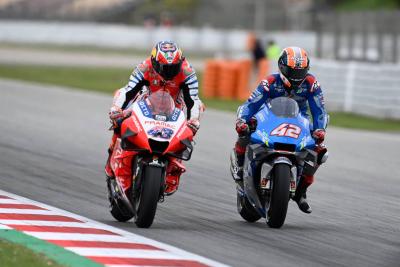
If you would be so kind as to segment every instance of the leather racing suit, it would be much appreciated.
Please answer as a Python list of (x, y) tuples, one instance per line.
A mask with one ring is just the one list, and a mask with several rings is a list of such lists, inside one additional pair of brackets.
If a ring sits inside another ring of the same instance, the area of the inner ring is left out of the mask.
[[(124, 87), (116, 91), (114, 97), (113, 106), (123, 110), (130, 106), (144, 86), (148, 87), (149, 94), (153, 93), (159, 90), (167, 90), (174, 100), (177, 108), (186, 109), (188, 121), (200, 119), (200, 115), (203, 110), (203, 105), (198, 96), (198, 80), (194, 69), (187, 60), (183, 60), (180, 72), (171, 80), (166, 80), (154, 70), (151, 62), (151, 58), (149, 57), (135, 68), (130, 76), (128, 84)], [(167, 170), (166, 180), (167, 186), (166, 194), (169, 187), (175, 189), (170, 192), (175, 191), (178, 185), (180, 176), (185, 170), (185, 168), (180, 160), (171, 157)], [(114, 148), (115, 142), (120, 134), (116, 130), (109, 147), (109, 153), (111, 154)], [(109, 178), (114, 176), (108, 159), (105, 169), (106, 174)]]
[[(328, 123), (328, 115), (325, 109), (324, 99), (321, 87), (314, 76), (310, 74), (307, 75), (303, 83), (296, 89), (289, 91), (285, 85), (279, 73), (276, 73), (268, 76), (265, 80), (262, 80), (258, 86), (253, 92), (247, 101), (243, 105), (238, 108), (237, 119), (244, 119), (247, 123), (251, 124), (251, 118), (258, 112), (262, 105), (270, 99), (283, 96), (291, 97), (298, 103), (301, 114), (310, 120), (311, 129), (312, 132), (318, 130), (325, 130)], [(240, 134), (234, 149), (237, 159), (237, 165), (243, 166), (244, 156), (247, 144), (249, 143), (249, 135), (240, 136)], [(313, 183), (314, 179), (314, 174), (318, 167), (317, 165), (313, 171), (309, 173), (303, 172), (298, 185), (299, 194), (305, 193), (307, 187)], [(317, 153), (326, 153), (327, 151), (324, 145), (322, 144), (316, 147)], [(312, 116), (312, 121), (308, 113), (308, 107)], [(243, 178), (238, 175), (237, 178)]]

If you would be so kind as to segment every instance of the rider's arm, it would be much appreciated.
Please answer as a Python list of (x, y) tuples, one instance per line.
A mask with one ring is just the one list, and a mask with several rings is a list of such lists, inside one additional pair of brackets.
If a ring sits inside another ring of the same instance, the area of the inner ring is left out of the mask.
[(237, 115), (238, 118), (243, 119), (247, 122), (249, 122), (250, 118), (256, 114), (260, 108), (267, 100), (270, 96), (270, 76), (267, 80), (262, 80), (258, 86), (253, 92), (249, 98), (243, 105), (238, 108)]
[(124, 109), (129, 102), (129, 101), (133, 99), (142, 88), (145, 85), (149, 85), (148, 81), (144, 78), (144, 73), (142, 72), (146, 70), (145, 62), (143, 62), (143, 63), (137, 66), (134, 70), (130, 76), (128, 84), (124, 87), (118, 90), (115, 95), (113, 105), (118, 107)]
[(199, 120), (200, 118), (200, 114), (202, 106), (202, 103), (198, 95), (198, 81), (197, 76), (193, 68), (192, 69), (189, 64), (189, 67), (185, 69), (187, 70), (185, 71), (189, 72), (186, 76), (180, 87), (181, 87), (182, 92), (184, 100), (187, 110), (187, 116), (188, 120), (195, 119)]
[(325, 103), (321, 87), (320, 86), (316, 79), (312, 76), (306, 79), (310, 82), (311, 85), (309, 90), (308, 97), (307, 97), (311, 113), (313, 120), (313, 128), (314, 130), (318, 129), (322, 129), (325, 130), (327, 126), (328, 122), (328, 115), (325, 109)]

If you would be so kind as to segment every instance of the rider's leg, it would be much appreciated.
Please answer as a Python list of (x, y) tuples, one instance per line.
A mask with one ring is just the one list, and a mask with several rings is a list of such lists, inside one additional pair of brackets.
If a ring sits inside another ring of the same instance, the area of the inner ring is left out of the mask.
[(231, 171), (235, 181), (239, 181), (243, 179), (243, 169), (245, 154), (246, 148), (249, 142), (249, 137), (247, 136), (239, 136), (235, 144), (231, 158)]
[(306, 193), (308, 187), (313, 183), (314, 179), (314, 175), (310, 175), (302, 174), (302, 176), (300, 177), (298, 185), (296, 189), (295, 195), (293, 199), (297, 203), (300, 210), (306, 213), (310, 213), (313, 211), (308, 203)]
[(306, 213), (311, 213), (312, 210), (307, 200), (307, 194), (306, 196), (307, 189), (314, 181), (314, 175), (320, 165), (326, 161), (328, 156), (326, 146), (323, 144), (319, 144), (314, 150), (317, 154), (317, 163), (315, 167), (309, 168), (305, 168), (299, 180), (293, 200), (298, 204), (300, 210)]
[(110, 164), (111, 158), (111, 156), (113, 152), (117, 138), (117, 134), (115, 133), (114, 133), (111, 139), (111, 141), (108, 150), (108, 156), (107, 161), (105, 167), (105, 173), (108, 178), (115, 178), (115, 176)]
[(166, 185), (165, 194), (170, 195), (176, 192), (178, 188), (181, 174), (185, 172), (186, 170), (185, 166), (182, 164), (182, 160), (176, 158), (170, 157), (169, 159), (169, 163), (167, 167), (166, 174)]

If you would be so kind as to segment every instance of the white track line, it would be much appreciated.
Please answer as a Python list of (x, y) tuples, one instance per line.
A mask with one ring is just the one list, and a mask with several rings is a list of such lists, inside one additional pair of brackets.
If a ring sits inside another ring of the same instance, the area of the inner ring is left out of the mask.
[(128, 249), (121, 249), (99, 248), (82, 248), (69, 247), (65, 248), (84, 256), (108, 256), (112, 257), (135, 258), (158, 259), (175, 259), (180, 260), (184, 259), (187, 260), (193, 258), (187, 257), (183, 257), (172, 254), (168, 252), (153, 250)]
[[(28, 234), (40, 239), (51, 240), (60, 240), (83, 241), (93, 241), (116, 242), (126, 242), (130, 240), (132, 242), (137, 242), (137, 240), (133, 240), (128, 238), (128, 237), (123, 236), (109, 235), (89, 234), (71, 233), (65, 233), (43, 232), (38, 232), (24, 231), (24, 233)], [(139, 242), (137, 243), (141, 243), (143, 242)]]
[(16, 225), (37, 226), (50, 226), (67, 227), (71, 227), (92, 228), (96, 228), (96, 225), (88, 223), (72, 222), (67, 222), (47, 221), (42, 221), (26, 220), (22, 221), (18, 220), (10, 220), (2, 219), (1, 222), (2, 224), (11, 225)]
[(0, 208), (0, 214), (31, 214), (50, 215), (59, 215), (59, 213), (51, 211), (46, 210), (30, 209), (14, 209), (4, 208)]
[(0, 204), (20, 204), (21, 202), (17, 200), (11, 199), (1, 199), (0, 197)]
[(13, 229), (9, 227), (0, 223), (0, 229), (4, 229), (8, 230), (9, 229)]

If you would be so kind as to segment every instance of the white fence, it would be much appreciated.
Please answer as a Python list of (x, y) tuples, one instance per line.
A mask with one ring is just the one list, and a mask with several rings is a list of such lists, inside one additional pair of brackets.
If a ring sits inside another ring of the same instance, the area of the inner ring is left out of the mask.
[[(242, 30), (222, 30), (211, 28), (199, 28), (177, 27), (173, 28), (157, 27), (148, 28), (118, 24), (74, 23), (48, 21), (44, 22), (36, 21), (14, 21), (0, 20), (0, 42), (16, 42), (36, 44), (46, 43), (51, 44), (88, 45), (106, 47), (148, 49), (154, 45), (157, 41), (164, 39), (176, 40), (185, 51), (194, 51), (231, 54), (241, 56), (240, 54), (245, 51), (247, 41), (248, 31)], [(304, 47), (307, 51), (315, 51), (315, 33), (307, 32), (288, 33), (282, 32), (275, 32), (273, 33), (259, 33), (262, 40), (273, 39), (282, 46), (296, 45)]]
[(388, 64), (378, 64), (351, 62), (343, 62), (320, 60), (313, 60), (311, 67), (311, 72), (317, 76), (325, 95), (327, 109), (334, 111), (343, 111), (381, 118), (400, 118), (400, 65)]
[[(113, 24), (77, 23), (17, 21), (0, 21), (0, 42), (38, 43), (84, 45), (92, 45), (108, 47), (131, 47), (148, 50), (156, 41), (163, 39), (174, 39), (182, 46), (185, 51), (198, 51), (227, 54), (234, 57), (243, 56), (246, 46), (247, 32), (242, 30), (232, 30), (226, 31), (209, 28), (198, 29), (181, 27), (177, 28), (147, 28)], [(324, 90), (328, 109), (338, 111), (345, 111), (377, 117), (388, 118), (400, 118), (400, 65), (359, 63), (353, 62), (341, 62), (312, 59), (311, 72), (316, 75)], [(315, 34), (310, 32), (276, 32), (261, 34), (263, 40), (274, 39), (282, 47), (293, 45), (304, 47), (312, 55), (315, 50), (316, 38)]]

